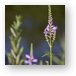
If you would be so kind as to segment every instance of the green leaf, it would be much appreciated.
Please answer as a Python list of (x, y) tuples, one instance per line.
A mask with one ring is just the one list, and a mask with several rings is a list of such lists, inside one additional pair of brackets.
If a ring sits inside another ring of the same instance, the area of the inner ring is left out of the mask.
[(16, 28), (18, 31), (19, 26), (20, 28), (21, 22), (21, 16), (16, 16)]
[(16, 64), (19, 64), (20, 57), (22, 53), (24, 48), (22, 47), (21, 47), (19, 52), (16, 58)]
[(14, 49), (11, 49), (11, 53), (14, 58), (15, 60), (16, 58), (16, 56), (13, 50)]
[(8, 53), (7, 55), (9, 64), (13, 63), (12, 62), (12, 57), (11, 53)]
[(21, 36), (18, 40), (17, 45), (17, 49), (19, 49), (21, 38)]
[(12, 34), (15, 38), (17, 37), (15, 32), (13, 28), (10, 28), (10, 30)]
[(11, 45), (14, 52), (17, 53), (17, 49), (15, 45), (15, 43), (12, 39), (11, 41)]
[(60, 59), (55, 56), (53, 56), (53, 60), (56, 64), (60, 64)]
[(49, 56), (49, 51), (45, 51), (43, 55), (41, 57)]

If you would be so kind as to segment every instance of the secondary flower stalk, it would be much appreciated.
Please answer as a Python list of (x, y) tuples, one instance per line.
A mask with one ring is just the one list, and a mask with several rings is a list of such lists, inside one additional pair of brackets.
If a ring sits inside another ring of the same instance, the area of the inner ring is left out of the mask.
[(30, 54), (31, 55), (27, 54), (25, 55), (26, 59), (24, 62), (25, 64), (32, 65), (33, 63), (37, 63), (38, 59), (35, 59), (33, 53), (33, 44), (31, 42)]

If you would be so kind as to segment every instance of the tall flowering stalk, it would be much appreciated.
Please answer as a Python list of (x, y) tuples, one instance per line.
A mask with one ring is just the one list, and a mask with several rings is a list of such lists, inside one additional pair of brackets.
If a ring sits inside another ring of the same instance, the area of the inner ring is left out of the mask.
[(8, 58), (9, 64), (14, 65), (22, 64), (23, 60), (22, 61), (21, 56), (23, 51), (23, 47), (20, 47), (21, 37), (21, 28), (20, 30), (21, 22), (21, 16), (16, 16), (16, 22), (15, 20), (10, 28), (11, 36), (10, 37), (11, 49), (9, 53), (8, 54)]
[(56, 35), (57, 25), (56, 27), (53, 23), (53, 20), (51, 11), (51, 7), (52, 6), (48, 5), (48, 22), (47, 26), (44, 31), (45, 37), (48, 44), (50, 48), (50, 65), (52, 65), (52, 47), (56, 37)]

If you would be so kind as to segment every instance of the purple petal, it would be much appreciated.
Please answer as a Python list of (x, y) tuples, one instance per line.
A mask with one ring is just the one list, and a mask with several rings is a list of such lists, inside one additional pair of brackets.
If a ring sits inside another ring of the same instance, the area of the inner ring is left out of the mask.
[(27, 64), (32, 65), (32, 63), (29, 59), (29, 63)]
[(24, 63), (27, 64), (32, 65), (32, 62), (29, 60), (25, 60)]
[(50, 25), (48, 24), (46, 28), (47, 31), (51, 30), (50, 29)]
[(53, 34), (57, 29), (57, 26), (53, 26), (52, 31)]
[(43, 33), (46, 35), (44, 36), (47, 36), (49, 32), (49, 31), (45, 29)]
[(57, 26), (55, 26), (51, 29), (56, 30), (57, 28)]
[(25, 60), (24, 63), (28, 64), (30, 62), (27, 60)]
[(48, 34), (48, 31), (44, 31), (44, 34)]
[(48, 33), (44, 33), (46, 37), (48, 34)]
[(30, 55), (26, 54), (26, 56), (25, 54), (26, 58), (30, 59)]
[(37, 62), (38, 60), (37, 59), (33, 59), (32, 62)]

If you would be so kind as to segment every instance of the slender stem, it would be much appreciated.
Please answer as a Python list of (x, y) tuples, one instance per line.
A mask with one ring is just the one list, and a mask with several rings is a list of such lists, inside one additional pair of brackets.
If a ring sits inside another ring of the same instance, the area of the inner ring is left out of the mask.
[[(50, 24), (50, 41), (49, 44), (50, 44), (50, 65), (52, 65), (52, 43), (51, 42), (53, 41), (51, 40), (51, 31), (52, 31), (51, 25), (52, 26), (52, 14), (51, 14), (51, 6), (50, 5), (48, 5), (48, 23)], [(51, 24), (50, 23), (51, 23)]]
[(50, 41), (50, 65), (52, 65), (52, 46)]
[(30, 55), (32, 58), (33, 54), (33, 43), (31, 43), (30, 50)]

